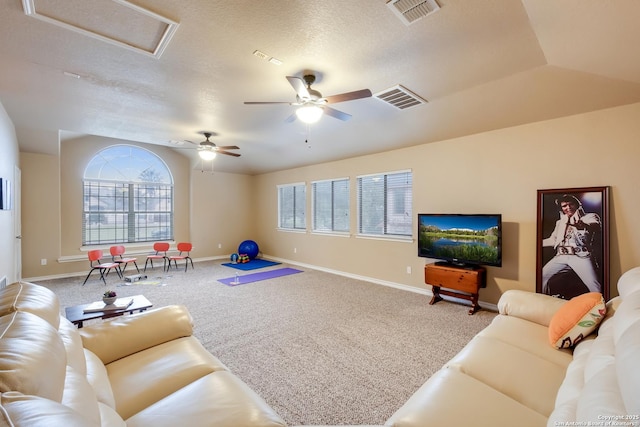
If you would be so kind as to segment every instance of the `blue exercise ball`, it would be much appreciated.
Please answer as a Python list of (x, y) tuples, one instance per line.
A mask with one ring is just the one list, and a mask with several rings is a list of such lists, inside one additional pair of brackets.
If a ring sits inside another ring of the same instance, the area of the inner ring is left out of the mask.
[(244, 254), (248, 255), (249, 259), (253, 260), (259, 254), (259, 249), (258, 245), (255, 241), (251, 240), (245, 240), (239, 245), (238, 250), (238, 254)]

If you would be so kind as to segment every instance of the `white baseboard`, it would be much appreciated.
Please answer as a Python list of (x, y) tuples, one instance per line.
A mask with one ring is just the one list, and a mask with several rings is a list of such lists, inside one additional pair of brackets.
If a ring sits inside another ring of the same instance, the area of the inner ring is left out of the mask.
[[(366, 281), (372, 283), (395, 288), (402, 290), (426, 295), (430, 297), (434, 295), (430, 289), (424, 289), (399, 283), (387, 281), (371, 277), (358, 275), (350, 273), (298, 262), (282, 258), (274, 257), (267, 255), (263, 255), (263, 258), (285, 263), (338, 275), (358, 280)], [(497, 305), (479, 300), (478, 304), (484, 309), (492, 311), (498, 311)], [(463, 299), (441, 295), (444, 300), (451, 301), (459, 303), (468, 304), (468, 301)]]
[[(54, 275), (40, 276), (31, 277), (27, 278), (23, 278), (22, 281), (29, 282), (33, 282), (38, 281), (59, 279), (71, 277), (81, 277), (87, 275), (88, 271), (82, 272), (73, 272)], [(200, 258), (193, 258), (193, 263), (216, 260), (221, 259), (227, 259), (230, 257), (225, 255), (223, 256), (219, 256)], [(141, 269), (145, 266), (139, 266)]]
[[(262, 254), (262, 258), (268, 259), (279, 262), (295, 265), (306, 268), (325, 272), (350, 278), (369, 282), (380, 285), (396, 288), (402, 290), (426, 295), (431, 297), (433, 294), (430, 289), (424, 289), (399, 283), (387, 281), (371, 277), (359, 275), (309, 264), (302, 263), (282, 258)], [(51, 280), (72, 277), (84, 276), (88, 272), (79, 272), (75, 273), (70, 273), (37, 277), (23, 278), (22, 281), (34, 281)], [(193, 258), (194, 263), (224, 259), (229, 259), (230, 255), (217, 256), (200, 258)], [(492, 311), (498, 311), (497, 305), (479, 300), (479, 305), (484, 309)], [(441, 296), (445, 300), (461, 303), (467, 303), (469, 301), (453, 297)]]

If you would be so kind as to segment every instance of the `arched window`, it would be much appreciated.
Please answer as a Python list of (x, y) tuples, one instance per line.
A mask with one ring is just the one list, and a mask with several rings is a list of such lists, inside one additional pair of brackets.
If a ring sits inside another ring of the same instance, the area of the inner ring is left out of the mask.
[(143, 148), (127, 145), (115, 145), (102, 150), (93, 157), (85, 169), (83, 183), (83, 245), (143, 242), (173, 239), (173, 179), (169, 170), (163, 160), (153, 153)]

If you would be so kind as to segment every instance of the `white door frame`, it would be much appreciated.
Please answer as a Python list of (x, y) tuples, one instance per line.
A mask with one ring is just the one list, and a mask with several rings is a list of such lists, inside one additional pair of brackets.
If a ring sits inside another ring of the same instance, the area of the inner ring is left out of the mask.
[(22, 280), (22, 253), (21, 238), (22, 240), (21, 231), (21, 169), (16, 165), (14, 169), (13, 208), (13, 215), (15, 243), (14, 260), (14, 270), (15, 282)]

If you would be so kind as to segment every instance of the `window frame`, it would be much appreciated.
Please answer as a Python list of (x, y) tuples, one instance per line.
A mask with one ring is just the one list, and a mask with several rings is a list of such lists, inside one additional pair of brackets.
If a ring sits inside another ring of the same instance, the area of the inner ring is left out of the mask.
[[(124, 144), (115, 144), (99, 150), (87, 163), (82, 180), (82, 247), (103, 247), (115, 244), (143, 244), (156, 241), (174, 241), (174, 199), (175, 195), (173, 177), (169, 168), (162, 158), (155, 153), (139, 146)], [(96, 175), (94, 171), (89, 172), (90, 167), (95, 168), (94, 160), (99, 162), (101, 156), (105, 167), (112, 166), (118, 171), (127, 167), (126, 163), (142, 156), (149, 156), (146, 164), (140, 161), (141, 167), (136, 170), (138, 180), (127, 179), (124, 173), (119, 174), (126, 179), (106, 179), (101, 172)], [(151, 181), (143, 181), (149, 174), (150, 169), (147, 164), (165, 167), (160, 174), (165, 182)], [(132, 151), (129, 156), (117, 156), (117, 150), (124, 147)], [(159, 236), (149, 236), (150, 229), (167, 230)], [(156, 209), (146, 210), (150, 200), (155, 201)], [(148, 217), (153, 216), (153, 225), (149, 226)], [(102, 228), (101, 224), (108, 219), (110, 223)], [(89, 239), (92, 234), (97, 236)], [(114, 150), (115, 154), (108, 151)]]
[[(316, 181), (311, 182), (311, 215), (312, 213), (311, 224), (312, 232), (322, 234), (350, 235), (351, 225), (351, 202), (350, 198), (351, 190), (351, 181), (349, 177), (336, 178)], [(331, 199), (330, 204), (331, 218), (327, 219), (331, 224), (330, 228), (318, 228), (317, 223), (318, 219), (317, 212), (318, 203), (316, 199), (317, 194), (316, 191), (318, 185), (327, 184), (328, 182), (331, 186)], [(337, 229), (336, 223), (338, 222), (336, 210), (341, 208), (336, 208), (336, 204), (340, 201), (336, 201), (336, 196), (344, 195), (345, 199), (341, 202), (346, 202), (346, 229)], [(341, 195), (340, 189), (336, 189), (335, 185), (341, 183), (346, 184), (346, 190)]]
[[(412, 241), (414, 228), (413, 207), (413, 173), (411, 169), (403, 170), (362, 175), (356, 176), (357, 202), (357, 226), (356, 233), (357, 237), (375, 238), (389, 240), (399, 240)], [(371, 232), (371, 229), (363, 231), (364, 223), (363, 216), (367, 213), (363, 211), (362, 190), (363, 192), (363, 180), (371, 177), (380, 177), (383, 181), (383, 187), (382, 194), (378, 196), (383, 198), (382, 229), (381, 233)], [(404, 225), (405, 233), (390, 232), (390, 216), (398, 217), (398, 214), (389, 213), (395, 206), (394, 201), (397, 196), (397, 192), (390, 188), (389, 177), (408, 174), (410, 181), (408, 184), (408, 195), (405, 188), (403, 207), (405, 207), (405, 212), (401, 215), (407, 217), (409, 224)]]
[[(306, 182), (298, 182), (294, 183), (277, 185), (277, 205), (278, 209), (277, 216), (277, 229), (281, 231), (302, 232), (306, 232)], [(292, 198), (293, 196), (290, 216), (290, 220), (293, 226), (288, 226), (283, 223), (283, 209), (288, 208), (283, 206), (283, 192), (289, 189), (293, 191)], [(301, 224), (297, 224), (298, 215), (302, 214)], [(296, 192), (302, 190), (302, 195), (298, 196)], [(300, 196), (303, 200), (298, 200)], [(302, 210), (297, 210), (300, 206)]]

